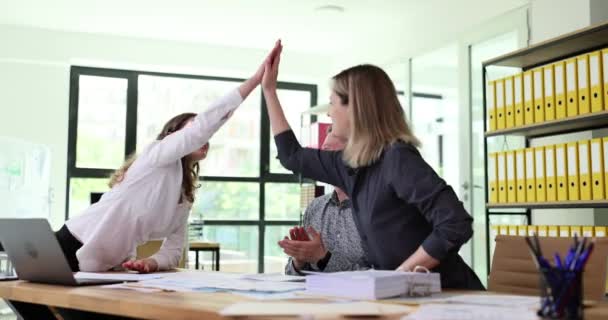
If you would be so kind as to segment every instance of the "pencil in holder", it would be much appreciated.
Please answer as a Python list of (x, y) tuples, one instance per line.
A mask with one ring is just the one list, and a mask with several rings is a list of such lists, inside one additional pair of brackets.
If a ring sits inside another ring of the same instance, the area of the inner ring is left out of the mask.
[(540, 269), (541, 308), (538, 312), (538, 316), (547, 319), (583, 319), (583, 283), (582, 270), (572, 270), (561, 268), (552, 267)]

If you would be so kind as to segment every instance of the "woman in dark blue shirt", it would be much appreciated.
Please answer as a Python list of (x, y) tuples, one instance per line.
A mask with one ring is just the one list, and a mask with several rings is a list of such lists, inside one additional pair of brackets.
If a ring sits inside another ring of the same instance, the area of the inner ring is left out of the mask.
[[(453, 190), (423, 159), (417, 149), (419, 143), (407, 124), (393, 84), (385, 72), (376, 66), (360, 65), (345, 70), (333, 77), (329, 114), (334, 134), (348, 138), (348, 144), (342, 152), (323, 151), (301, 147), (285, 118), (276, 91), (280, 54), (276, 59), (267, 63), (262, 83), (270, 120), (281, 163), (286, 168), (307, 177), (334, 185), (343, 189), (353, 201), (355, 223), (361, 235), (363, 245), (369, 261), (377, 269), (413, 270), (417, 266), (422, 266), (440, 273), (443, 288), (483, 289), (481, 282), (459, 255), (457, 250), (472, 237), (472, 218), (466, 211)], [(283, 49), (278, 41), (278, 50)]]

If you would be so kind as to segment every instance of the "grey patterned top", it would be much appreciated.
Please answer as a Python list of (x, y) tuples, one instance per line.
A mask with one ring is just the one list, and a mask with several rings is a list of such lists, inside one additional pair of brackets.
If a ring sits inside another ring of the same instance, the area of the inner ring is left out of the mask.
[[(320, 270), (316, 264), (306, 264), (301, 270), (332, 272), (353, 270), (368, 269), (369, 265), (362, 248), (360, 236), (354, 222), (352, 215), (351, 202), (347, 199), (340, 203), (337, 196), (335, 191), (330, 194), (315, 198), (306, 209), (303, 221), (303, 227), (311, 226), (321, 234), (322, 240), (325, 247), (332, 254), (324, 270)], [(285, 274), (296, 275), (300, 274), (295, 268), (290, 257), (285, 269)]]

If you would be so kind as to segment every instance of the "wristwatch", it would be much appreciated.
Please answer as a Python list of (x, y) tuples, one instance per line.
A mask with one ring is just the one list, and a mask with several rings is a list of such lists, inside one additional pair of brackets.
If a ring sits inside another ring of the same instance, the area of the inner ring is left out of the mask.
[(326, 254), (323, 258), (316, 262), (316, 266), (320, 271), (324, 271), (324, 270), (328, 263), (331, 258), (331, 252), (329, 251), (328, 250)]

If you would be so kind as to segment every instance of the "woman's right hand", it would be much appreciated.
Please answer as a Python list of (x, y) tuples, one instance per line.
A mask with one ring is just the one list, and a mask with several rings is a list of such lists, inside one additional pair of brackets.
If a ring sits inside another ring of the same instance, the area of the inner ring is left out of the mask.
[[(248, 79), (240, 85), (239, 90), (240, 95), (244, 100), (263, 80), (264, 74), (266, 73), (267, 65), (271, 65), (273, 61), (277, 60), (276, 57), (280, 55), (280, 51), (282, 47), (279, 39), (275, 44), (274, 48), (270, 52), (254, 74)], [(275, 78), (275, 89), (276, 87), (276, 76)]]
[(280, 62), (280, 56), (282, 51), (282, 47), (281, 40), (278, 40), (275, 45), (275, 49), (273, 49), (273, 54), (267, 59), (265, 61), (264, 71), (261, 84), (264, 91), (271, 91), (276, 90), (277, 86), (278, 71)]

